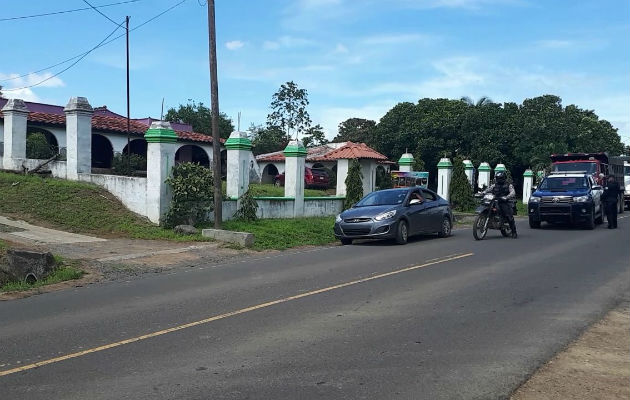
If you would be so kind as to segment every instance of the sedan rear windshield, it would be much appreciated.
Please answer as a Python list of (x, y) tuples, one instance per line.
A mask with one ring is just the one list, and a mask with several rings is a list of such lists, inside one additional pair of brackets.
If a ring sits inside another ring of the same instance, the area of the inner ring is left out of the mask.
[(587, 179), (583, 177), (549, 177), (544, 179), (539, 188), (543, 190), (558, 191), (581, 190), (589, 188)]
[(381, 191), (373, 192), (368, 195), (361, 200), (356, 204), (357, 207), (374, 206), (391, 205), (395, 205), (402, 204), (408, 192), (407, 190), (387, 190), (385, 191)]

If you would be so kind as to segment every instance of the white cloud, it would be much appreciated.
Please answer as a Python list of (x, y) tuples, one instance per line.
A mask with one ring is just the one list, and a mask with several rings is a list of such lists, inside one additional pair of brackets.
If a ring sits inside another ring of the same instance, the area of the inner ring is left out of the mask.
[(574, 46), (576, 44), (572, 41), (568, 40), (563, 40), (552, 39), (548, 40), (542, 40), (537, 42), (538, 47), (553, 49), (566, 48)]
[(378, 122), (383, 115), (397, 103), (393, 101), (386, 101), (382, 102), (378, 102), (357, 107), (323, 107), (314, 109), (310, 112), (312, 120), (321, 124), (329, 140), (335, 137), (338, 132), (338, 125), (342, 122), (350, 118), (362, 118), (374, 120)]
[[(49, 72), (43, 73), (35, 73), (21, 77), (19, 74), (13, 73), (8, 74), (0, 73), (0, 83), (3, 87), (2, 92), (5, 97), (10, 98), (19, 98), (24, 100), (37, 102), (41, 101), (40, 97), (33, 91), (37, 88), (52, 88), (65, 86), (65, 83), (58, 77)], [(36, 85), (31, 88), (32, 85)]]
[(333, 52), (333, 54), (345, 54), (349, 52), (348, 48), (342, 44), (340, 43), (338, 43), (335, 48)]
[(225, 43), (226, 48), (229, 50), (236, 50), (241, 48), (244, 46), (244, 42), (243, 42), (239, 40), (232, 40), (234, 41), (229, 41)]
[(278, 42), (272, 41), (264, 41), (263, 45), (263, 49), (266, 50), (277, 50), (280, 48), (280, 44)]
[(426, 35), (414, 33), (412, 34), (385, 34), (372, 36), (362, 39), (362, 43), (368, 45), (391, 45), (413, 43), (419, 43), (428, 44), (432, 43), (437, 39), (429, 35)]

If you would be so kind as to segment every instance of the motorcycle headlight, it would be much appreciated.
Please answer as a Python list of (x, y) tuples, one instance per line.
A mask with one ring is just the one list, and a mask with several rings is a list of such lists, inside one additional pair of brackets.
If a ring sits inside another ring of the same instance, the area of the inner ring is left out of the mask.
[(486, 194), (483, 199), (489, 201), (495, 200), (494, 199), (494, 195), (492, 194)]
[(540, 197), (536, 196), (531, 196), (529, 200), (529, 202), (534, 203), (539, 203), (541, 199)]
[(587, 202), (591, 200), (591, 197), (587, 195), (583, 196), (581, 196), (573, 197), (573, 201), (578, 203)]
[(342, 222), (342, 219), (340, 214), (338, 214), (335, 219), (335, 222), (338, 223)]
[(380, 214), (374, 218), (376, 221), (380, 221), (392, 218), (393, 217), (396, 215), (396, 210), (394, 210)]

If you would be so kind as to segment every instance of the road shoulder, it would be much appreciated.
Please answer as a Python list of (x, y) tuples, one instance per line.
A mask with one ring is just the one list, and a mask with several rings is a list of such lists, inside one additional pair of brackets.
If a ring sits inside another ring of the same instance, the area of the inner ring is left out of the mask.
[(591, 326), (574, 342), (539, 369), (531, 378), (515, 391), (511, 398), (513, 400), (609, 399), (630, 399), (630, 302), (624, 302), (610, 312), (600, 321)]

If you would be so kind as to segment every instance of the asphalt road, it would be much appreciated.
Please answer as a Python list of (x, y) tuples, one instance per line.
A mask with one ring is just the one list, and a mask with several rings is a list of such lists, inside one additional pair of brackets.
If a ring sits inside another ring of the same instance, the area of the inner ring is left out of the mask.
[(505, 398), (538, 367), (621, 300), (628, 297), (630, 282), (629, 219), (620, 219), (619, 230), (554, 228), (531, 230), (521, 223), (519, 240), (501, 238), (499, 231), (491, 231), (487, 239), (476, 243), (469, 229), (455, 231), (450, 239), (419, 238), (404, 246), (381, 242), (277, 253), (228, 264), (195, 266), (170, 274), (160, 274), (124, 282), (112, 282), (0, 303), (0, 396), (4, 399), (490, 399)]

